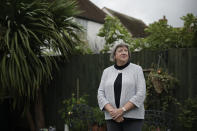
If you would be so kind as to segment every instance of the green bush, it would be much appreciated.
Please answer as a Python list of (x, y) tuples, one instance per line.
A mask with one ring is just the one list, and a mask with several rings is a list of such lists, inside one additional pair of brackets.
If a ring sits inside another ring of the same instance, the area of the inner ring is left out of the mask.
[(179, 106), (179, 110), (180, 108), (178, 115), (178, 119), (182, 126), (186, 129), (188, 130), (186, 131), (193, 131), (197, 129), (197, 123), (196, 125), (197, 117), (197, 95), (196, 97), (192, 99), (193, 98), (189, 98), (186, 100), (180, 105)]

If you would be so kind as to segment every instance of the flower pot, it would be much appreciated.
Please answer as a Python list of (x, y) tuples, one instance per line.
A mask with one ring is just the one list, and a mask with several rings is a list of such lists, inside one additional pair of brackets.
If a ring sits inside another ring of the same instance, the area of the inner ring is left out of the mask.
[(93, 130), (91, 131), (107, 131), (106, 126), (105, 125), (101, 126), (100, 126), (96, 124), (94, 124), (91, 129)]
[(152, 77), (151, 80), (151, 81), (153, 84), (155, 91), (159, 94), (161, 94), (163, 90), (163, 87), (161, 86), (163, 86), (161, 81), (156, 77)]

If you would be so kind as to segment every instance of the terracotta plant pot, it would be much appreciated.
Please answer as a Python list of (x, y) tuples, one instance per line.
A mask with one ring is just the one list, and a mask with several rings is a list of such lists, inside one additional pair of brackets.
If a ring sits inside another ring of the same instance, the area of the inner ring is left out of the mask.
[(92, 131), (107, 131), (106, 126), (105, 125), (101, 126), (99, 126), (96, 124), (95, 123), (92, 127)]

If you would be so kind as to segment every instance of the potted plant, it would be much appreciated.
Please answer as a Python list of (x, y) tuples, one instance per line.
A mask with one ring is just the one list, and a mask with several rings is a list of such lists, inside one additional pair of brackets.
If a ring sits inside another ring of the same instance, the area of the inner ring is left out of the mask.
[(172, 103), (176, 104), (177, 102), (176, 98), (174, 96), (174, 92), (175, 90), (178, 86), (178, 80), (167, 72), (162, 69), (158, 69), (156, 70), (152, 70), (148, 75), (146, 81), (147, 90), (145, 104), (146, 109), (153, 109), (163, 111), (169, 111), (169, 105)]
[(92, 111), (91, 107), (89, 107), (85, 98), (86, 97), (85, 95), (81, 97), (77, 98), (76, 98), (74, 94), (72, 94), (72, 97), (68, 99), (63, 100), (63, 105), (64, 107), (58, 112), (60, 113), (62, 118), (64, 119), (66, 125), (67, 123), (69, 130), (74, 131), (87, 131), (89, 127), (92, 115)]
[(162, 93), (163, 90), (165, 90), (165, 92), (169, 92), (167, 91), (173, 88), (174, 88), (175, 83), (177, 83), (177, 79), (172, 76), (167, 72), (162, 70), (163, 69), (156, 69), (158, 70), (154, 70), (150, 72), (148, 76), (148, 80), (150, 80), (153, 85), (153, 86), (155, 90), (158, 94)]

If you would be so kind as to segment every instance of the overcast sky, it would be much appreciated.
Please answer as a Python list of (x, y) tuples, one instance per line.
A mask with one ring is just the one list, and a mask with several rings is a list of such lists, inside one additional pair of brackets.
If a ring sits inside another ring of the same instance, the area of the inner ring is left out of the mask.
[(132, 17), (140, 19), (146, 23), (147, 25), (154, 22), (154, 21), (158, 21), (160, 19), (165, 15), (168, 20), (168, 24), (172, 25), (174, 27), (178, 27), (183, 26), (183, 23), (180, 17), (184, 16), (188, 13), (193, 13), (196, 17), (197, 15), (197, 0), (89, 0), (91, 1), (100, 8), (106, 7), (119, 12), (127, 15)]

